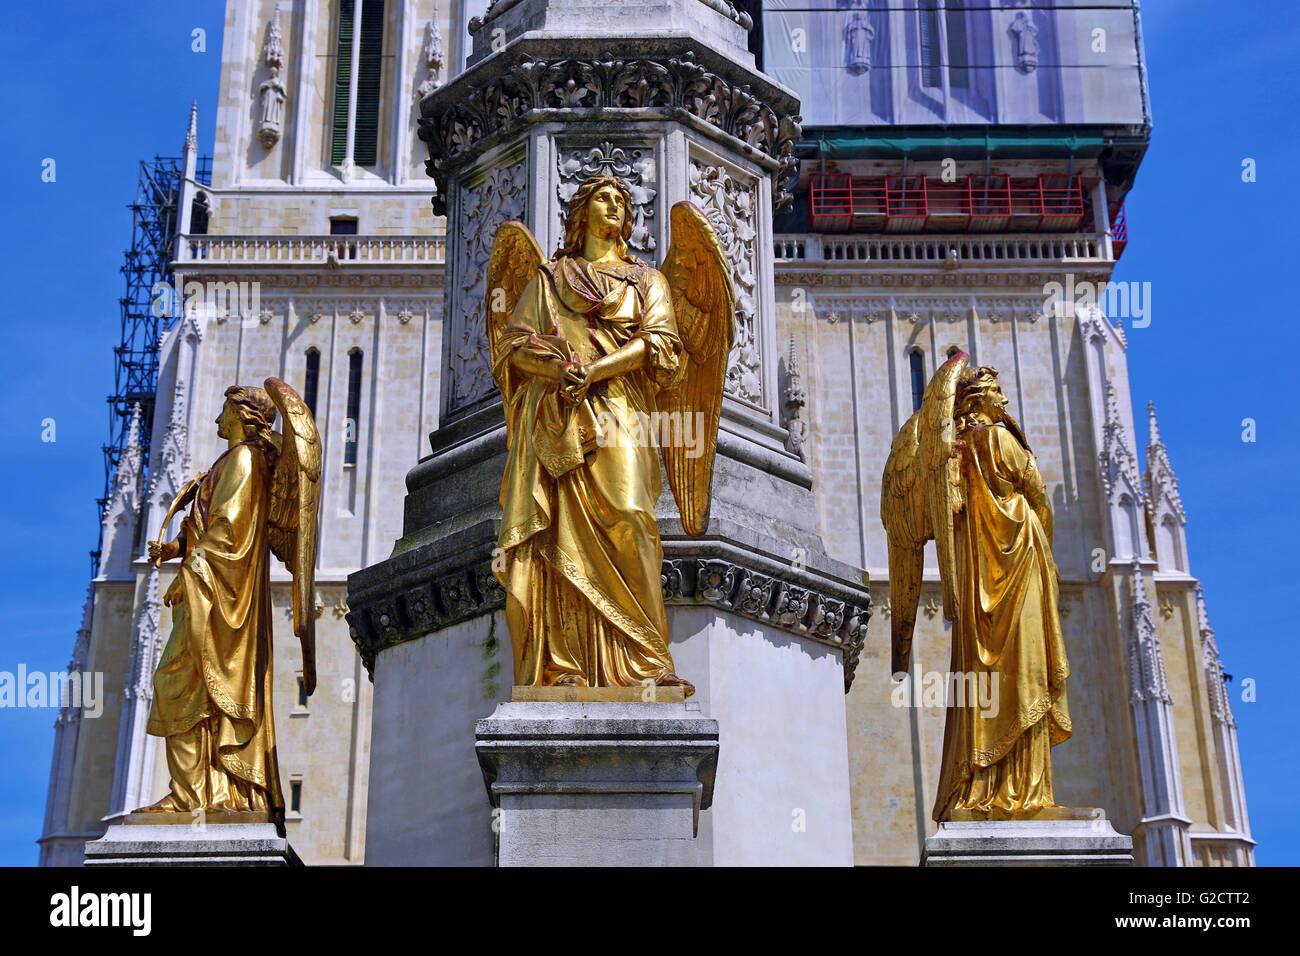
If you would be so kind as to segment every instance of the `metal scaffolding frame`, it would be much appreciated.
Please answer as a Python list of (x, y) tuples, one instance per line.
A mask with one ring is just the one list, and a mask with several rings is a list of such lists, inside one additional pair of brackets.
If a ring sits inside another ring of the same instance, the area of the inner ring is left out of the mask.
[[(141, 161), (136, 197), (128, 207), (132, 213), (132, 237), (121, 271), (125, 279), (125, 295), (119, 300), (121, 333), (120, 343), (114, 348), (115, 370), (114, 391), (107, 399), (109, 410), (109, 441), (101, 447), (104, 458), (104, 494), (97, 502), (101, 519), (127, 437), (134, 405), (141, 405), (140, 443), (142, 451), (142, 468), (147, 475), (158, 375), (159, 349), (162, 337), (174, 324), (176, 308), (155, 309), (154, 287), (160, 282), (173, 283), (172, 257), (181, 215), (179, 204), (184, 173), (184, 159), (157, 157)], [(211, 157), (199, 157), (195, 177), (199, 185), (211, 186)], [(91, 554), (91, 577), (97, 577), (103, 542), (102, 520), (96, 549)]]

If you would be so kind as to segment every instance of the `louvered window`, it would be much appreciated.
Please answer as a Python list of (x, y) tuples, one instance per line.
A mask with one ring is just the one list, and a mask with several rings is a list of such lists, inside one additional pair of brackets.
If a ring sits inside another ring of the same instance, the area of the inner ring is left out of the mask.
[[(383, 34), (384, 0), (341, 0), (335, 56), (335, 84), (332, 107), (331, 140), (331, 165), (347, 167), (352, 166), (368, 167), (377, 165), (381, 83), (383, 62)], [(360, 11), (360, 31), (356, 30), (358, 7)], [(356, 110), (350, 114), (350, 106), (354, 101)], [(349, 126), (352, 134), (349, 145)]]
[(919, 27), (921, 72), (923, 86), (937, 88), (942, 87), (942, 62), (939, 29), (940, 20), (937, 0), (920, 0), (919, 9)]

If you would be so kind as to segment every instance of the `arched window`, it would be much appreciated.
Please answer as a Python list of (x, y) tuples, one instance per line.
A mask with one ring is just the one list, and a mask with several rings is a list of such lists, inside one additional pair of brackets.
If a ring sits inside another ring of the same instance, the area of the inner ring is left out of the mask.
[(920, 349), (912, 349), (909, 353), (910, 376), (914, 411), (918, 411), (921, 406), (926, 385), (924, 367), (924, 359)]
[[(377, 147), (383, 55), (384, 0), (340, 0), (337, 39), (334, 58), (335, 84), (331, 122), (330, 163), (336, 166), (370, 167), (377, 165)], [(356, 77), (353, 76), (354, 33), (356, 36)], [(349, 112), (355, 86), (355, 113)], [(360, 10), (359, 31), (356, 23), (358, 6)], [(349, 126), (353, 135), (349, 137)]]
[(305, 355), (306, 363), (304, 391), (304, 400), (313, 417), (316, 418), (316, 412), (319, 382), (320, 364), (320, 353), (317, 348), (312, 347), (307, 350)]
[(363, 352), (354, 348), (349, 353), (349, 369), (345, 429), (344, 464), (355, 464), (357, 457), (357, 441), (359, 424)]

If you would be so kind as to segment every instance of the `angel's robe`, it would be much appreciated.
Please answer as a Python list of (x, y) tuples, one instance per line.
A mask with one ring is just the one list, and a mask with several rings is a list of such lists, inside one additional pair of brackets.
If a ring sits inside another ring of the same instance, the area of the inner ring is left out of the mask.
[(276, 755), (272, 705), (272, 632), (268, 532), (274, 452), (255, 441), (245, 441), (224, 452), (200, 483), (182, 527), (184, 557), (178, 573), (182, 601), (173, 606), (173, 627), (156, 671), (148, 733), (165, 737), (171, 792), (154, 808), (181, 811), (206, 808), (283, 811)]
[[(662, 490), (658, 447), (646, 422), (654, 422), (657, 390), (678, 384), (685, 368), (668, 286), (663, 274), (638, 262), (589, 262), (582, 258), (561, 257), (541, 267), (525, 289), (492, 354), (494, 373), (502, 386), (510, 448), (499, 499), (503, 513), (498, 543), (504, 555), (494, 572), (507, 592), (507, 621), (512, 637), (516, 685), (584, 682), (590, 686), (631, 686), (673, 672), (661, 581), (662, 550), (654, 508)], [(646, 341), (647, 361), (642, 368), (592, 385), (581, 404), (574, 406), (560, 394), (560, 382), (526, 375), (509, 364), (516, 349), (586, 363), (615, 352), (638, 336)]]
[(1034, 458), (1011, 430), (1001, 424), (976, 425), (964, 432), (961, 461), (964, 507), (954, 520), (958, 613), (954, 626), (951, 670), (954, 675), (974, 675), (977, 688), (986, 688), (986, 707), (964, 687), (964, 700), (950, 699), (945, 729), (943, 768), (933, 816), (944, 820), (951, 809), (1027, 811), (1054, 806), (1049, 749), (1071, 736), (1065, 688), (1069, 671), (1058, 611), (1058, 578), (1051, 547), (1051, 513), (1046, 490)]

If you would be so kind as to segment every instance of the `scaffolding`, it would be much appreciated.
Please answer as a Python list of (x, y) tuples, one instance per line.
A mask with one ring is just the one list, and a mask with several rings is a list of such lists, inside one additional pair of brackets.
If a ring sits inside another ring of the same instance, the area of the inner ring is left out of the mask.
[[(127, 438), (134, 405), (141, 407), (139, 442), (142, 450), (142, 478), (146, 479), (158, 376), (159, 349), (162, 337), (174, 323), (175, 308), (156, 309), (154, 289), (158, 283), (173, 283), (172, 255), (181, 218), (179, 206), (184, 174), (184, 159), (156, 157), (141, 161), (135, 201), (129, 205), (132, 215), (132, 240), (121, 269), (127, 287), (120, 303), (121, 342), (114, 348), (115, 368), (114, 393), (107, 398), (109, 409), (109, 442), (102, 446), (104, 460), (104, 493), (97, 503), (101, 519)], [(200, 186), (211, 186), (211, 157), (198, 157), (195, 179)], [(103, 542), (102, 521), (97, 546), (91, 554), (91, 577), (97, 577)]]

